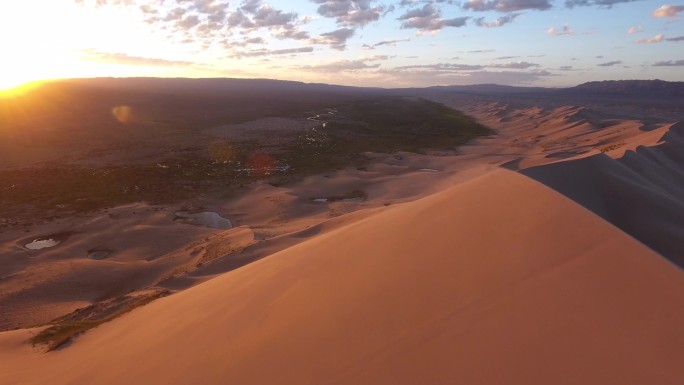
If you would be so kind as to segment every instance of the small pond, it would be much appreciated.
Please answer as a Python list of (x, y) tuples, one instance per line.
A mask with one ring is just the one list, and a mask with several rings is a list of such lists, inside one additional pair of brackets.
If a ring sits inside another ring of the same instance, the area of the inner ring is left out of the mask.
[(24, 245), (26, 248), (32, 250), (39, 250), (53, 247), (58, 245), (61, 241), (56, 239), (50, 238), (38, 238)]
[(111, 251), (107, 250), (91, 250), (89, 251), (88, 252), (88, 258), (95, 260), (102, 260), (108, 257), (111, 253)]

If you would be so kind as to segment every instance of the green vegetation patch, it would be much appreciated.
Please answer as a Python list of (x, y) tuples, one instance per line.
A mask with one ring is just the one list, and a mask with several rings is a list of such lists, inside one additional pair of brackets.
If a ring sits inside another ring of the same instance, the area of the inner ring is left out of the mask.
[(276, 148), (253, 142), (232, 142), (212, 140), (202, 144), (195, 139), (192, 147), (173, 148), (171, 157), (144, 164), (131, 164), (90, 167), (64, 163), (56, 163), (38, 167), (0, 171), (0, 213), (9, 218), (26, 212), (25, 207), (33, 207), (42, 212), (54, 215), (94, 210), (134, 202), (143, 201), (154, 204), (165, 204), (193, 198), (203, 194), (227, 197), (246, 184), (261, 179), (268, 179), (275, 185), (285, 184), (306, 176), (351, 166), (362, 167), (369, 161), (362, 152), (394, 153), (398, 151), (421, 152), (427, 149), (451, 149), (476, 137), (491, 134), (490, 130), (457, 111), (435, 102), (417, 98), (395, 97), (379, 97), (337, 104), (333, 109), (337, 112), (322, 114), (327, 123), (306, 131)]
[(304, 135), (296, 143), (285, 151), (285, 161), (292, 167), (291, 174), (310, 174), (353, 165), (361, 168), (367, 161), (361, 154), (365, 152), (375, 152), (390, 153), (401, 151), (421, 153), (427, 149), (452, 149), (474, 138), (491, 134), (491, 130), (465, 115), (442, 104), (418, 98), (384, 98), (362, 100), (338, 106), (336, 115), (332, 116), (325, 127)]

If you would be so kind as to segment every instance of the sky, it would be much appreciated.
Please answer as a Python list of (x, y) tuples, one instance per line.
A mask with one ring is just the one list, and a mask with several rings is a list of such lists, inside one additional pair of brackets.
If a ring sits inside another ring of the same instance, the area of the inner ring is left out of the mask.
[(255, 0), (235, 1), (213, 0), (0, 0), (0, 53), (1, 57), (0, 90), (29, 81), (60, 78), (153, 76), (158, 77), (211, 77), (264, 78), (359, 86), (412, 87), (492, 83), (523, 86), (564, 87), (595, 80), (646, 79), (684, 81), (684, 3), (637, 0), (363, 0)]

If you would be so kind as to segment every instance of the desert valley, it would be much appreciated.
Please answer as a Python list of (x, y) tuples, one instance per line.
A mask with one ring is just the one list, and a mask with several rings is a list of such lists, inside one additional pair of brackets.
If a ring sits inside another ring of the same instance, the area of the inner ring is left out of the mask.
[(657, 81), (592, 82), (569, 88), (546, 89), (489, 85), (393, 89), (348, 87), (263, 80), (211, 79), (102, 78), (45, 82), (0, 101), (0, 384), (225, 384), (680, 384), (684, 379), (684, 149), (684, 83)]

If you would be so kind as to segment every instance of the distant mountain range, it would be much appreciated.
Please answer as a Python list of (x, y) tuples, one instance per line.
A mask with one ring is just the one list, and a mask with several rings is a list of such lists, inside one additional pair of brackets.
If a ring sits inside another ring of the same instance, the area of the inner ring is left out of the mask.
[(458, 86), (438, 86), (425, 88), (428, 90), (442, 92), (451, 92), (500, 95), (509, 94), (528, 94), (537, 93), (576, 96), (586, 95), (591, 96), (622, 97), (648, 98), (661, 97), (684, 97), (684, 82), (673, 82), (658, 80), (612, 80), (608, 81), (594, 81), (567, 88), (551, 88), (510, 86), (494, 84), (485, 84)]
[(613, 80), (609, 81), (596, 81), (584, 83), (574, 87), (564, 89), (563, 92), (568, 93), (578, 93), (600, 95), (623, 96), (646, 97), (657, 97), (661, 96), (680, 97), (684, 97), (684, 82), (671, 82), (659, 80)]
[(567, 88), (522, 87), (492, 84), (461, 85), (390, 89), (371, 87), (359, 87), (265, 79), (207, 78), (196, 79), (184, 78), (95, 78), (91, 79), (68, 79), (45, 83), (36, 93), (59, 91), (59, 93), (87, 93), (98, 92), (98, 96), (133, 93), (174, 95), (178, 97), (196, 96), (209, 97), (236, 97), (241, 99), (256, 97), (262, 100), (282, 99), (293, 102), (292, 97), (323, 101), (327, 99), (354, 98), (361, 96), (396, 95), (418, 95), (440, 93), (458, 93), (484, 95), (538, 95), (546, 97), (555, 97), (637, 98), (641, 99), (684, 98), (684, 82), (674, 82), (658, 80), (622, 80), (594, 81)]

